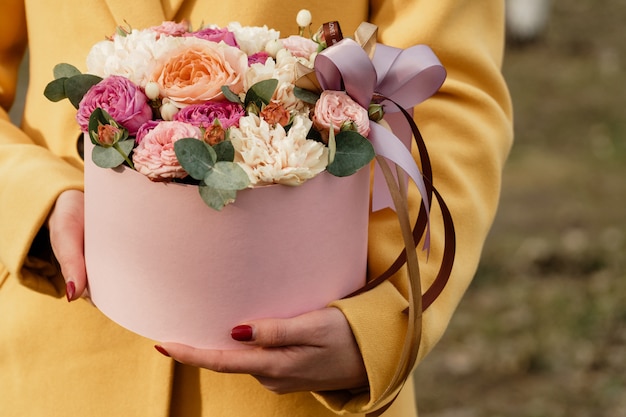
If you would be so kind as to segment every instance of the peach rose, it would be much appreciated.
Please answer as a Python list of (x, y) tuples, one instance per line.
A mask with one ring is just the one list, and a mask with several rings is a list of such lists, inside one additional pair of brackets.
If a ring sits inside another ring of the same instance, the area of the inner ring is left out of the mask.
[(342, 126), (347, 123), (353, 124), (357, 132), (366, 137), (367, 137), (370, 131), (370, 122), (368, 114), (368, 110), (362, 107), (351, 98), (347, 93), (340, 91), (324, 90), (321, 95), (315, 106), (313, 119), (314, 126), (324, 134), (329, 132), (332, 125), (334, 132), (338, 134)]
[(144, 136), (139, 144), (135, 149), (133, 155), (133, 163), (137, 171), (145, 175), (153, 181), (168, 181), (174, 178), (184, 178), (189, 174), (181, 167), (177, 159), (174, 149), (174, 144), (177, 140), (190, 137), (198, 139), (202, 139), (202, 133), (199, 128), (183, 122), (175, 121), (162, 121)]
[(248, 66), (247, 56), (240, 49), (221, 43), (217, 43), (193, 37), (180, 38), (180, 47), (160, 58), (156, 69), (151, 78), (159, 85), (161, 96), (169, 99), (180, 107), (190, 104), (196, 104), (212, 100), (223, 100), (221, 86), (228, 86), (233, 92), (238, 93), (243, 92), (243, 77)]

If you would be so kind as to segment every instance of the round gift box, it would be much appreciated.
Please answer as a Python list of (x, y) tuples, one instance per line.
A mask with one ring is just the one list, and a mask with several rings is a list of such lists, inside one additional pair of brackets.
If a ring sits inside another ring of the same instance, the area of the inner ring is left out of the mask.
[(91, 300), (101, 312), (125, 328), (154, 340), (179, 342), (202, 348), (226, 349), (243, 348), (229, 337), (231, 328), (252, 319), (290, 317), (321, 308), (365, 285), (369, 204), (369, 172), (365, 168), (350, 177), (338, 178), (325, 172), (297, 187), (274, 185), (240, 191), (235, 202), (218, 211), (205, 206), (196, 186), (173, 183), (157, 183), (128, 168), (104, 169), (93, 165), (87, 145), (85, 172), (85, 255)]

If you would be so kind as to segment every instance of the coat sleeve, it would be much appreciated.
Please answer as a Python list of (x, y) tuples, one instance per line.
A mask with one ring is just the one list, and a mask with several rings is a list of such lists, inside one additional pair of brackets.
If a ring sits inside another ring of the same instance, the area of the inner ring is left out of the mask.
[(64, 293), (64, 288), (51, 254), (44, 224), (57, 196), (66, 189), (82, 189), (82, 171), (51, 152), (42, 143), (35, 143), (29, 135), (11, 123), (7, 113), (15, 98), (19, 64), (23, 58), (27, 39), (24, 5), (22, 0), (8, 0), (3, 3), (0, 15), (0, 271), (6, 269), (11, 275), (16, 276), (25, 284), (39, 291), (59, 296)]
[[(502, 170), (512, 142), (512, 112), (509, 95), (501, 73), (504, 30), (504, 6), (501, 0), (417, 0), (376, 0), (371, 3), (371, 22), (379, 26), (379, 42), (403, 48), (417, 44), (428, 44), (438, 56), (449, 74), (438, 94), (415, 108), (415, 119), (425, 140), (433, 167), (434, 185), (443, 196), (451, 212), (455, 225), (457, 241), (455, 263), (448, 283), (442, 294), (424, 313), (418, 363), (429, 353), (442, 336), (454, 311), (476, 271), (484, 242), (495, 215), (499, 198)], [(364, 413), (376, 408), (398, 362), (407, 324), (403, 311), (407, 306), (406, 270), (402, 269), (387, 282), (364, 294), (334, 303), (347, 317), (362, 353), (369, 379), (369, 390), (359, 395), (343, 392), (316, 394), (321, 401), (337, 412)], [(371, 278), (381, 274), (393, 261), (403, 248), (395, 214), (388, 209), (372, 214), (370, 224), (368, 270)], [(431, 250), (428, 262), (420, 252), (420, 268), (423, 291), (427, 289), (437, 274), (442, 254), (443, 230), (440, 211), (436, 205), (432, 208), (431, 231)], [(414, 188), (409, 190), (409, 200), (414, 215), (421, 199)]]

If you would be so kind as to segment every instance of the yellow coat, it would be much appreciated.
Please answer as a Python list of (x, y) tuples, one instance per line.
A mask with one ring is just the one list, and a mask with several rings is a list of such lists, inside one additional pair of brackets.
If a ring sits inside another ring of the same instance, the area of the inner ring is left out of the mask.
[[(392, 281), (356, 298), (335, 303), (348, 318), (363, 355), (371, 385), (368, 393), (331, 392), (322, 394), (301, 393), (278, 396), (264, 389), (248, 375), (224, 375), (175, 365), (152, 349), (153, 342), (126, 332), (84, 301), (67, 304), (62, 280), (50, 259), (45, 237), (35, 240), (56, 198), (64, 189), (82, 189), (82, 163), (76, 151), (77, 128), (70, 103), (53, 104), (41, 95), (56, 63), (69, 62), (84, 70), (84, 59), (90, 46), (125, 21), (138, 29), (166, 20), (186, 18), (197, 28), (202, 22), (224, 24), (235, 19), (246, 25), (269, 25), (287, 35), (296, 32), (295, 15), (300, 8), (311, 9), (315, 26), (329, 20), (340, 20), (345, 33), (352, 33), (360, 21), (368, 20), (380, 26), (380, 42), (400, 47), (421, 43), (431, 45), (448, 71), (448, 79), (438, 95), (417, 107), (416, 118), (429, 147), (436, 184), (450, 206), (456, 225), (458, 242), (456, 263), (449, 284), (441, 296), (425, 313), (420, 361), (440, 338), (477, 267), (481, 249), (496, 210), (502, 168), (512, 141), (510, 100), (500, 70), (503, 48), (503, 2), (498, 0), (419, 0), (267, 1), (245, 0), (219, 3), (199, 0), (62, 0), (3, 0), (0, 15), (0, 264), (0, 415), (4, 417), (73, 416), (106, 417), (227, 416), (329, 416), (338, 413), (365, 413), (380, 396), (394, 370), (404, 331), (402, 310), (406, 307), (404, 273), (398, 273)], [(369, 268), (372, 277), (385, 270), (402, 248), (393, 212), (385, 211), (372, 215)], [(21, 130), (10, 124), (6, 111), (14, 97), (17, 68), (28, 39), (30, 54), (30, 87)], [(433, 215), (433, 249), (429, 262), (421, 264), (425, 289), (432, 281), (438, 265), (441, 230), (436, 209)], [(413, 389), (410, 383), (386, 416), (415, 416)], [(414, 206), (418, 197), (412, 192)], [(415, 387), (419, 390), (437, 387)]]

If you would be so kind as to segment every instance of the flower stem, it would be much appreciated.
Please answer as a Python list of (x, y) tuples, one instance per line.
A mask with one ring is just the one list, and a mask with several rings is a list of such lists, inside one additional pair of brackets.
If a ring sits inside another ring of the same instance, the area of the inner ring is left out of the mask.
[(125, 161), (130, 167), (131, 169), (135, 170), (134, 166), (132, 162), (126, 153), (122, 150), (118, 144), (119, 143), (115, 143), (113, 146), (114, 149), (120, 153), (123, 157)]

